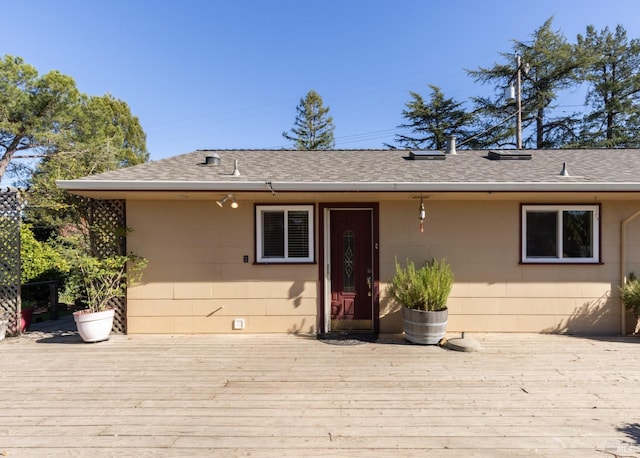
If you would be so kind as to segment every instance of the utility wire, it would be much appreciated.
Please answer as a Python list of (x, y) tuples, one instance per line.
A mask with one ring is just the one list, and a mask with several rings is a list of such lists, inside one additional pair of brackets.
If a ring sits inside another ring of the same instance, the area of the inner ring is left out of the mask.
[(490, 127), (484, 131), (476, 134), (472, 136), (457, 144), (457, 146), (461, 146), (469, 142), (474, 139), (487, 133), (505, 123), (517, 115), (517, 113), (514, 113), (495, 125)]

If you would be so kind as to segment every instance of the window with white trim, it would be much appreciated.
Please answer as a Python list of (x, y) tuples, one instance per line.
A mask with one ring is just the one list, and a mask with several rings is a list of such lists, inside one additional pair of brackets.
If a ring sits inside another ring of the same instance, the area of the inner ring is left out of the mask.
[(600, 207), (596, 205), (522, 205), (522, 211), (521, 258), (523, 263), (599, 263), (599, 219)]
[(256, 263), (291, 263), (314, 262), (313, 219), (314, 213), (312, 205), (296, 205), (284, 206), (256, 205)]

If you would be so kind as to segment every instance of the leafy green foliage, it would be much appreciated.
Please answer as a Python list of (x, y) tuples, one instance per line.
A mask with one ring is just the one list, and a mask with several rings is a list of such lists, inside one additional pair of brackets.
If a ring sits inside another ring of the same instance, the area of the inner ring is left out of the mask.
[(6, 55), (0, 62), (0, 179), (2, 178), (13, 156), (20, 151), (29, 150), (45, 154), (55, 151), (57, 143), (65, 142), (72, 129), (74, 120), (73, 112), (69, 108), (78, 103), (80, 96), (73, 79), (54, 70), (40, 77), (35, 68), (25, 63), (22, 58)]
[(534, 31), (529, 42), (514, 40), (513, 51), (500, 54), (506, 62), (467, 72), (478, 82), (495, 85), (497, 92), (495, 97), (473, 97), (478, 115), (478, 129), (480, 133), (474, 143), (474, 147), (503, 146), (511, 144), (515, 136), (514, 122), (502, 123), (510, 114), (515, 115), (515, 107), (508, 106), (504, 100), (504, 88), (513, 82), (517, 68), (514, 62), (514, 54), (520, 55), (523, 64), (521, 89), (523, 134), (523, 144), (543, 148), (559, 147), (575, 139), (575, 129), (579, 122), (576, 115), (549, 117), (551, 111), (560, 91), (577, 86), (579, 82), (577, 70), (581, 63), (572, 46), (559, 31), (552, 30), (553, 18), (549, 18), (541, 27)]
[(70, 266), (68, 262), (56, 248), (56, 244), (51, 241), (45, 242), (41, 242), (37, 240), (33, 233), (30, 225), (26, 224), (22, 224), (20, 230), (20, 240), (21, 272), (22, 284), (34, 281), (60, 279), (69, 272)]
[(387, 290), (388, 294), (401, 304), (412, 309), (427, 311), (437, 311), (447, 309), (447, 300), (452, 288), (454, 277), (452, 270), (444, 259), (438, 260), (425, 261), (425, 265), (417, 269), (413, 261), (407, 261), (406, 267), (403, 267), (395, 260), (396, 272)]
[(146, 136), (137, 118), (132, 115), (127, 104), (108, 94), (101, 96), (88, 96), (79, 92), (72, 78), (55, 71), (42, 75), (20, 58), (7, 55), (0, 59), (0, 180), (17, 152), (29, 156), (42, 157), (33, 171), (26, 167), (12, 167), (13, 171), (20, 170), (20, 185), (30, 189), (27, 210), (27, 218), (38, 230), (48, 227), (53, 231), (58, 230), (81, 219), (73, 197), (59, 189), (55, 184), (56, 180), (73, 179), (145, 162), (150, 158), (146, 148)]
[(88, 310), (92, 312), (104, 311), (109, 308), (111, 299), (125, 297), (127, 285), (140, 281), (143, 271), (147, 264), (147, 260), (132, 254), (110, 256), (103, 259), (83, 253), (78, 253), (74, 261), (67, 284), (65, 295), (76, 299), (86, 303)]
[(132, 116), (126, 103), (107, 95), (100, 97), (84, 97), (76, 108), (77, 118), (72, 137), (69, 142), (61, 146), (68, 149), (46, 157), (39, 163), (29, 180), (24, 184), (30, 188), (28, 213), (28, 219), (39, 226), (59, 228), (69, 224), (77, 224), (80, 218), (79, 209), (75, 206), (76, 198), (65, 192), (56, 186), (56, 181), (74, 179), (84, 176), (113, 170), (122, 167), (140, 164), (148, 160), (148, 153), (146, 149), (146, 137), (136, 117)]
[(471, 123), (473, 116), (462, 108), (462, 102), (457, 102), (452, 98), (445, 99), (444, 95), (439, 87), (433, 85), (429, 85), (432, 92), (428, 102), (419, 94), (415, 92), (410, 92), (412, 99), (406, 103), (406, 108), (402, 113), (403, 117), (409, 122), (398, 127), (408, 129), (412, 134), (397, 134), (395, 142), (404, 147), (411, 148), (429, 148), (442, 149), (446, 147), (447, 137), (454, 134), (466, 135), (468, 131), (464, 128)]
[(619, 288), (621, 298), (627, 309), (633, 311), (636, 315), (640, 317), (640, 281), (633, 272), (631, 272), (626, 283)]
[[(504, 102), (503, 90), (513, 80), (516, 71), (513, 56), (519, 53), (522, 62), (528, 64), (523, 69), (521, 98), (522, 104), (523, 143), (525, 147), (548, 148), (569, 147), (578, 148), (611, 148), (618, 147), (637, 148), (640, 143), (640, 39), (628, 39), (625, 29), (619, 25), (613, 32), (607, 27), (599, 31), (589, 24), (584, 35), (578, 34), (575, 43), (569, 43), (560, 32), (552, 29), (553, 18), (549, 18), (526, 43), (515, 39), (512, 52), (499, 54), (507, 61), (468, 72), (477, 82), (494, 85), (497, 93), (492, 97), (474, 97), (476, 120), (475, 132), (470, 146), (477, 148), (512, 146), (515, 135), (514, 122), (504, 122), (516, 114), (515, 109)], [(556, 110), (561, 92), (578, 90), (582, 84), (588, 89), (584, 108), (581, 112), (566, 113)]]
[(299, 150), (327, 150), (333, 148), (335, 144), (334, 137), (334, 127), (332, 117), (328, 115), (330, 108), (323, 105), (323, 101), (320, 95), (313, 90), (310, 90), (305, 97), (301, 99), (299, 104), (296, 108), (297, 114), (294, 126), (289, 133), (283, 131), (283, 137), (294, 142), (295, 148)]
[(637, 129), (637, 120), (640, 114), (640, 39), (629, 40), (625, 29), (618, 25), (613, 33), (607, 26), (602, 31), (598, 31), (592, 26), (588, 26), (585, 35), (578, 35), (577, 52), (584, 56), (586, 63), (581, 69), (581, 74), (584, 80), (589, 86), (587, 98), (591, 111), (585, 115), (580, 146), (601, 147), (638, 147), (640, 143), (640, 136)]

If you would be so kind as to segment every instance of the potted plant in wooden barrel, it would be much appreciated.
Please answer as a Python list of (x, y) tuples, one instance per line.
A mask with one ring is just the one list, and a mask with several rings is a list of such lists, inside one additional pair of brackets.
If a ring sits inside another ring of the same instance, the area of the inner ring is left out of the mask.
[(640, 281), (633, 271), (629, 275), (627, 280), (619, 289), (621, 299), (627, 309), (633, 312), (636, 317), (636, 324), (634, 334), (638, 334), (640, 331)]
[(413, 261), (407, 261), (405, 268), (396, 261), (396, 272), (388, 288), (388, 292), (392, 298), (403, 306), (403, 316), (405, 337), (408, 341), (419, 344), (437, 345), (445, 335), (448, 318), (447, 300), (452, 288), (454, 276), (450, 266), (444, 259), (438, 260), (433, 259), (417, 269)]
[(86, 309), (80, 310), (73, 313), (78, 332), (85, 342), (97, 342), (108, 340), (112, 330), (115, 311), (111, 305), (113, 299), (125, 297), (127, 284), (140, 280), (143, 270), (147, 264), (146, 259), (130, 254), (128, 255), (114, 255), (102, 258), (89, 255), (82, 255), (77, 258), (75, 267), (71, 270), (69, 282), (86, 304)]

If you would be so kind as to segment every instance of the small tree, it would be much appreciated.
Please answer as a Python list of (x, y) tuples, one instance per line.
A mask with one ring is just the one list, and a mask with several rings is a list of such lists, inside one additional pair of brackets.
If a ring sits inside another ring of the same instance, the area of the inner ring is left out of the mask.
[[(66, 302), (73, 303), (80, 303), (86, 305), (87, 312), (94, 312), (103, 311), (110, 308), (112, 299), (125, 297), (127, 285), (140, 281), (142, 274), (148, 263), (146, 259), (132, 253), (128, 254), (122, 254), (112, 253), (104, 256), (93, 254), (90, 248), (89, 234), (83, 233), (61, 237), (61, 247), (64, 251), (64, 256), (68, 259), (71, 266), (63, 294)], [(123, 234), (129, 231), (122, 229)]]
[(126, 255), (115, 255), (103, 258), (82, 254), (76, 258), (76, 264), (70, 273), (69, 284), (70, 288), (74, 290), (76, 296), (82, 298), (86, 303), (88, 312), (96, 312), (103, 311), (109, 308), (112, 299), (125, 297), (127, 285), (140, 280), (147, 263), (145, 259), (132, 254)]
[(313, 90), (310, 90), (305, 97), (301, 99), (299, 104), (296, 108), (297, 114), (294, 126), (289, 133), (283, 131), (283, 137), (294, 142), (295, 148), (299, 150), (326, 150), (331, 149), (335, 146), (334, 135), (334, 126), (332, 117), (328, 115), (330, 108), (323, 105), (323, 101), (320, 95)]

